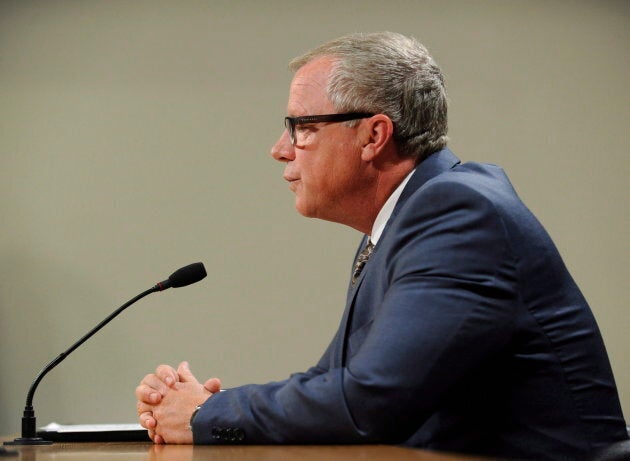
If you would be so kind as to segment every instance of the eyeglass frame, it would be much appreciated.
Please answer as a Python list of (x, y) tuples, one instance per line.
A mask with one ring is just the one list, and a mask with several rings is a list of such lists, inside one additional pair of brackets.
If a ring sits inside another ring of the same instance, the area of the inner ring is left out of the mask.
[(285, 127), (288, 133), (292, 145), (295, 146), (296, 142), (295, 130), (296, 126), (305, 124), (324, 123), (336, 123), (367, 118), (374, 116), (374, 113), (360, 112), (350, 112), (348, 113), (327, 114), (319, 115), (311, 115), (295, 117), (285, 117), (284, 121)]

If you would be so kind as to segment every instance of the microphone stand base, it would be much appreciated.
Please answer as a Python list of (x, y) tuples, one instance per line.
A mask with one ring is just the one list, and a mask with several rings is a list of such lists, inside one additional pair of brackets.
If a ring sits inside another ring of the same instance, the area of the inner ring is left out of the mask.
[(17, 445), (50, 445), (54, 443), (44, 439), (40, 437), (28, 437), (26, 438), (20, 437), (15, 439), (12, 441), (8, 441), (4, 442), (4, 445), (12, 446)]

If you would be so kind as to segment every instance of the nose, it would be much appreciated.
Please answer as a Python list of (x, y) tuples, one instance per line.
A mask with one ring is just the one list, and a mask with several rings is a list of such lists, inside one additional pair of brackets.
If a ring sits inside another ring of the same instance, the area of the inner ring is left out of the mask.
[(287, 162), (295, 160), (295, 152), (294, 147), (291, 142), (286, 128), (278, 140), (271, 149), (270, 153), (273, 158), (278, 161), (283, 162)]

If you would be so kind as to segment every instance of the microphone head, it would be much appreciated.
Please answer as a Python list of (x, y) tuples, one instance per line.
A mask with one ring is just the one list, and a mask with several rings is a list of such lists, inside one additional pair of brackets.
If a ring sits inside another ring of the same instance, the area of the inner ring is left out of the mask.
[(164, 290), (172, 287), (173, 288), (183, 287), (197, 282), (208, 276), (204, 266), (200, 261), (186, 266), (179, 269), (169, 276), (167, 280), (161, 282), (157, 285), (160, 290)]

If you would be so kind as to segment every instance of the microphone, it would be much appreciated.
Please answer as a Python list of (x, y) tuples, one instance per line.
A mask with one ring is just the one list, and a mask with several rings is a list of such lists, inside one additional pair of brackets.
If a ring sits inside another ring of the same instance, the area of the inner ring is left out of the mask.
[(179, 269), (170, 275), (168, 279), (158, 283), (155, 287), (158, 287), (159, 291), (163, 291), (169, 288), (177, 288), (187, 286), (197, 282), (205, 278), (207, 274), (203, 264), (204, 263), (198, 262), (186, 266)]
[(28, 393), (22, 419), (22, 429), (21, 436), (11, 441), (4, 442), (4, 445), (46, 445), (54, 443), (36, 436), (36, 419), (32, 403), (36, 388), (45, 375), (65, 359), (71, 353), (91, 337), (125, 309), (144, 297), (152, 293), (172, 288), (184, 287), (202, 280), (207, 274), (203, 263), (197, 262), (181, 268), (176, 271), (166, 279), (127, 302), (111, 314), (64, 352), (59, 355), (42, 369), (33, 382)]

